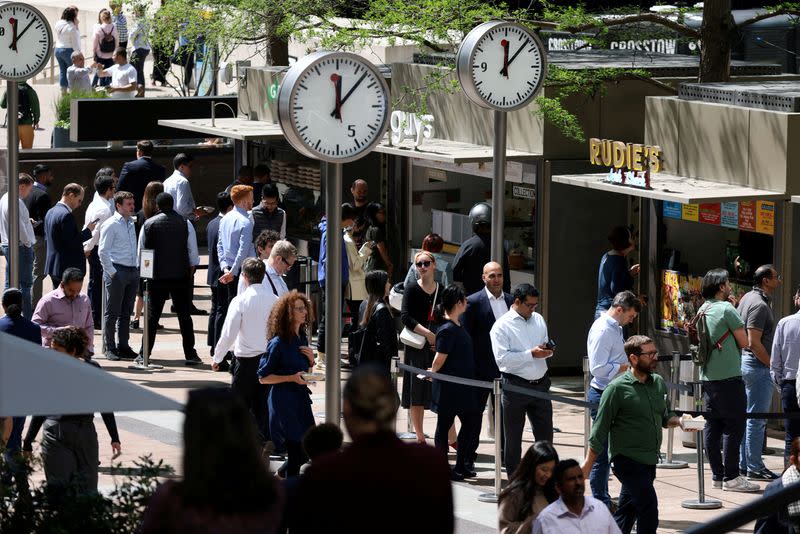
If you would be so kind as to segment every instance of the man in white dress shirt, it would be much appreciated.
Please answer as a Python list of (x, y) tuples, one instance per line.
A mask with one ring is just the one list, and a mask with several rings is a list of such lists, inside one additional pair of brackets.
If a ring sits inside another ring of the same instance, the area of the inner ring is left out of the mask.
[(91, 302), (94, 327), (97, 331), (101, 328), (102, 312), (102, 297), (103, 269), (99, 257), (97, 248), (100, 237), (100, 230), (103, 223), (112, 216), (115, 210), (112, 199), (116, 191), (114, 177), (106, 174), (98, 173), (94, 183), (96, 191), (92, 200), (85, 213), (85, 219), (84, 230), (93, 222), (97, 223), (92, 231), (92, 237), (83, 243), (83, 249), (89, 264), (89, 280), (87, 294)]
[(163, 182), (164, 188), (164, 192), (168, 193), (174, 198), (174, 210), (188, 220), (193, 220), (205, 214), (204, 210), (196, 207), (189, 181), (191, 177), (194, 158), (190, 155), (185, 153), (179, 153), (173, 159), (174, 173)]
[(548, 376), (546, 359), (553, 355), (546, 324), (542, 316), (534, 311), (539, 301), (539, 291), (531, 284), (523, 283), (516, 287), (513, 293), (514, 301), (510, 310), (497, 320), (490, 331), (490, 338), (495, 359), (502, 376), (503, 384), (502, 402), (505, 443), (504, 460), (507, 472), (512, 474), (520, 462), (522, 436), (526, 414), (531, 424), (536, 441), (552, 441), (553, 434), (551, 401), (512, 391), (512, 388), (527, 389), (545, 393), (549, 392), (550, 380)]
[(106, 86), (106, 90), (109, 94), (111, 98), (120, 99), (134, 98), (137, 91), (137, 74), (135, 69), (128, 61), (126, 48), (119, 47), (114, 51), (113, 60), (115, 64), (104, 70), (101, 64), (94, 64), (97, 69), (97, 77), (111, 77), (111, 84)]
[[(30, 175), (20, 172), (18, 189), (19, 199), (19, 222), (18, 263), (19, 285), (23, 298), (23, 314), (28, 320), (32, 315), (32, 302), (33, 268), (33, 246), (36, 240), (29, 212), (23, 201), (28, 197), (32, 190), (34, 181)], [(9, 204), (8, 193), (5, 193), (0, 200), (0, 246), (4, 256), (8, 259), (9, 247)], [(9, 263), (6, 260), (5, 288), (9, 287), (10, 280)]]
[(256, 374), (262, 355), (267, 347), (267, 323), (271, 310), (277, 299), (269, 286), (262, 283), (264, 279), (266, 270), (263, 262), (256, 258), (247, 258), (242, 265), (242, 275), (248, 288), (240, 295), (234, 297), (229, 306), (221, 334), (215, 347), (212, 368), (216, 371), (231, 348), (234, 355), (231, 388), (241, 396), (253, 417), (262, 446), (270, 439), (267, 406), (267, 386), (260, 384)]

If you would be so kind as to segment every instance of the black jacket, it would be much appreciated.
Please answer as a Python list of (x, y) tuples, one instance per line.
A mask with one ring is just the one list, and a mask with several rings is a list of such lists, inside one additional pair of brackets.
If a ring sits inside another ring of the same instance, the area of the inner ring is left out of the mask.
[(171, 280), (187, 278), (190, 274), (190, 265), (187, 241), (188, 237), (187, 220), (172, 209), (155, 215), (146, 221), (143, 227), (143, 248), (154, 250), (154, 280)]
[[(369, 346), (364, 346), (361, 355), (361, 364), (370, 363), (378, 364), (388, 372), (391, 365), (391, 359), (398, 355), (398, 342), (394, 319), (386, 303), (380, 303), (371, 317), (367, 326), (368, 334), (365, 339), (365, 343), (369, 343)], [(367, 301), (363, 301), (359, 311), (359, 320), (363, 317), (366, 310)]]
[[(494, 357), (489, 333), (495, 322), (495, 318), (485, 290), (483, 288), (467, 297), (467, 307), (462, 317), (462, 324), (473, 341), (476, 367), (476, 375), (479, 380), (490, 380), (500, 377), (500, 373)], [(513, 302), (513, 296), (504, 291), (503, 295), (509, 310)]]
[[(485, 287), (482, 278), (483, 267), (491, 260), (491, 253), (490, 238), (474, 235), (462, 243), (455, 257), (453, 265), (453, 273), (455, 281), (463, 283), (466, 295), (470, 295)], [(503, 263), (504, 284), (502, 289), (506, 292), (510, 292), (510, 276), (507, 259), (507, 254), (504, 253)]]
[(164, 182), (165, 172), (164, 167), (153, 162), (151, 158), (147, 157), (143, 157), (134, 161), (125, 163), (121, 170), (117, 187), (117, 191), (126, 191), (134, 194), (135, 210), (137, 211), (142, 208), (143, 195), (147, 184), (151, 181), (155, 181)]
[(44, 222), (47, 247), (45, 273), (59, 279), (67, 268), (74, 267), (86, 273), (86, 261), (82, 243), (92, 237), (92, 232), (87, 228), (82, 231), (79, 230), (74, 216), (67, 206), (61, 203), (56, 203), (46, 214)]
[(47, 213), (52, 207), (52, 201), (48, 192), (39, 185), (35, 184), (29, 195), (24, 201), (24, 203), (29, 212), (29, 216), (39, 224), (34, 225), (34, 233), (37, 237), (45, 235), (44, 219)]
[(212, 287), (218, 286), (218, 280), (222, 275), (219, 263), (218, 251), (217, 248), (220, 222), (222, 217), (217, 216), (208, 223), (207, 228), (208, 253), (209, 259), (207, 278), (207, 284)]

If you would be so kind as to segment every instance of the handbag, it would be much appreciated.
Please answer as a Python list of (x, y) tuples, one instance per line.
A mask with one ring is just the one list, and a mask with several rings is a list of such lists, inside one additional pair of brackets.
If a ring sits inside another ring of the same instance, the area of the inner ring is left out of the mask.
[[(375, 344), (373, 339), (375, 336), (370, 329), (371, 322), (364, 326), (360, 326), (348, 334), (348, 361), (351, 366), (355, 367), (361, 363), (365, 344), (368, 337), (370, 338), (368, 346)], [(379, 302), (375, 307), (372, 316), (385, 306), (384, 304)]]
[[(426, 343), (426, 337), (415, 332), (407, 327), (404, 328), (400, 335), (400, 341), (406, 346), (417, 349), (422, 349)], [(428, 325), (430, 326), (433, 316), (433, 312), (438, 294), (439, 285), (437, 282), (432, 306), (429, 315), (429, 320)]]

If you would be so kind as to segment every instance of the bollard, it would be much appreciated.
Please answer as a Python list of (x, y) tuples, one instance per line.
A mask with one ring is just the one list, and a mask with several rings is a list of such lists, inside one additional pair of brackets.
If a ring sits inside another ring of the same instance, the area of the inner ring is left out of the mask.
[(495, 406), (494, 419), (496, 432), (495, 443), (495, 485), (493, 493), (483, 493), (478, 496), (479, 502), (486, 502), (497, 503), (499, 499), (499, 495), (501, 491), (501, 440), (499, 438), (502, 426), (501, 415), (501, 396), (502, 392), (501, 379), (497, 377), (494, 381), (493, 391)]
[[(707, 499), (705, 496), (704, 482), (703, 443), (703, 431), (701, 430), (696, 433), (697, 466), (698, 480), (698, 499), (690, 499), (682, 501), (681, 506), (688, 509), (716, 509), (722, 507), (722, 502), (716, 499)], [(702, 411), (702, 382), (695, 382), (694, 389), (695, 403), (698, 411)]]
[[(591, 423), (590, 409), (588, 408), (584, 410), (584, 437), (583, 441), (584, 453), (584, 458), (588, 453), (588, 441), (591, 431)], [(583, 359), (584, 387), (585, 396), (589, 392), (591, 377), (589, 366), (589, 359), (587, 357)]]
[(143, 362), (130, 365), (128, 369), (145, 370), (154, 370), (163, 369), (163, 365), (149, 364), (150, 349), (149, 344), (149, 305), (150, 301), (149, 286), (149, 279), (143, 279), (143, 312), (142, 319), (143, 323), (142, 332), (142, 348)]
[[(667, 447), (666, 460), (658, 463), (656, 468), (669, 469), (677, 469), (688, 468), (688, 462), (673, 459), (674, 434), (675, 432), (674, 428), (669, 428), (667, 436)], [(680, 351), (672, 351), (671, 374), (670, 380), (675, 384), (678, 384), (680, 379)], [(672, 407), (677, 405), (678, 391), (674, 389), (670, 389), (669, 394), (669, 402)]]

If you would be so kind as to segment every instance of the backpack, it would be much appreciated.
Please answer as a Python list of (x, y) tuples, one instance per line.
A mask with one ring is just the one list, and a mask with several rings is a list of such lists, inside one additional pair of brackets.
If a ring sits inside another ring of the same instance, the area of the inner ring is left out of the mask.
[(30, 119), (32, 119), (32, 112), (30, 100), (29, 89), (27, 85), (20, 84), (18, 92), (18, 116), (20, 121)]
[(115, 40), (113, 36), (113, 30), (107, 33), (100, 27), (103, 36), (99, 44), (99, 50), (104, 53), (110, 53), (114, 52), (115, 48)]
[(713, 351), (722, 349), (722, 344), (731, 333), (729, 329), (717, 340), (713, 344), (711, 340), (706, 317), (707, 310), (712, 306), (710, 305), (705, 308), (701, 307), (697, 314), (687, 324), (687, 332), (689, 339), (693, 362), (697, 365), (702, 366), (707, 365)]
[[(370, 346), (374, 348), (376, 344), (374, 330), (370, 328), (372, 320), (367, 325), (361, 326), (351, 331), (348, 335), (348, 361), (351, 367), (355, 367), (365, 360), (364, 356), (367, 356), (363, 352), (365, 347), (369, 350)], [(376, 306), (371, 316), (371, 320), (379, 310), (386, 306), (384, 303), (379, 302)]]

